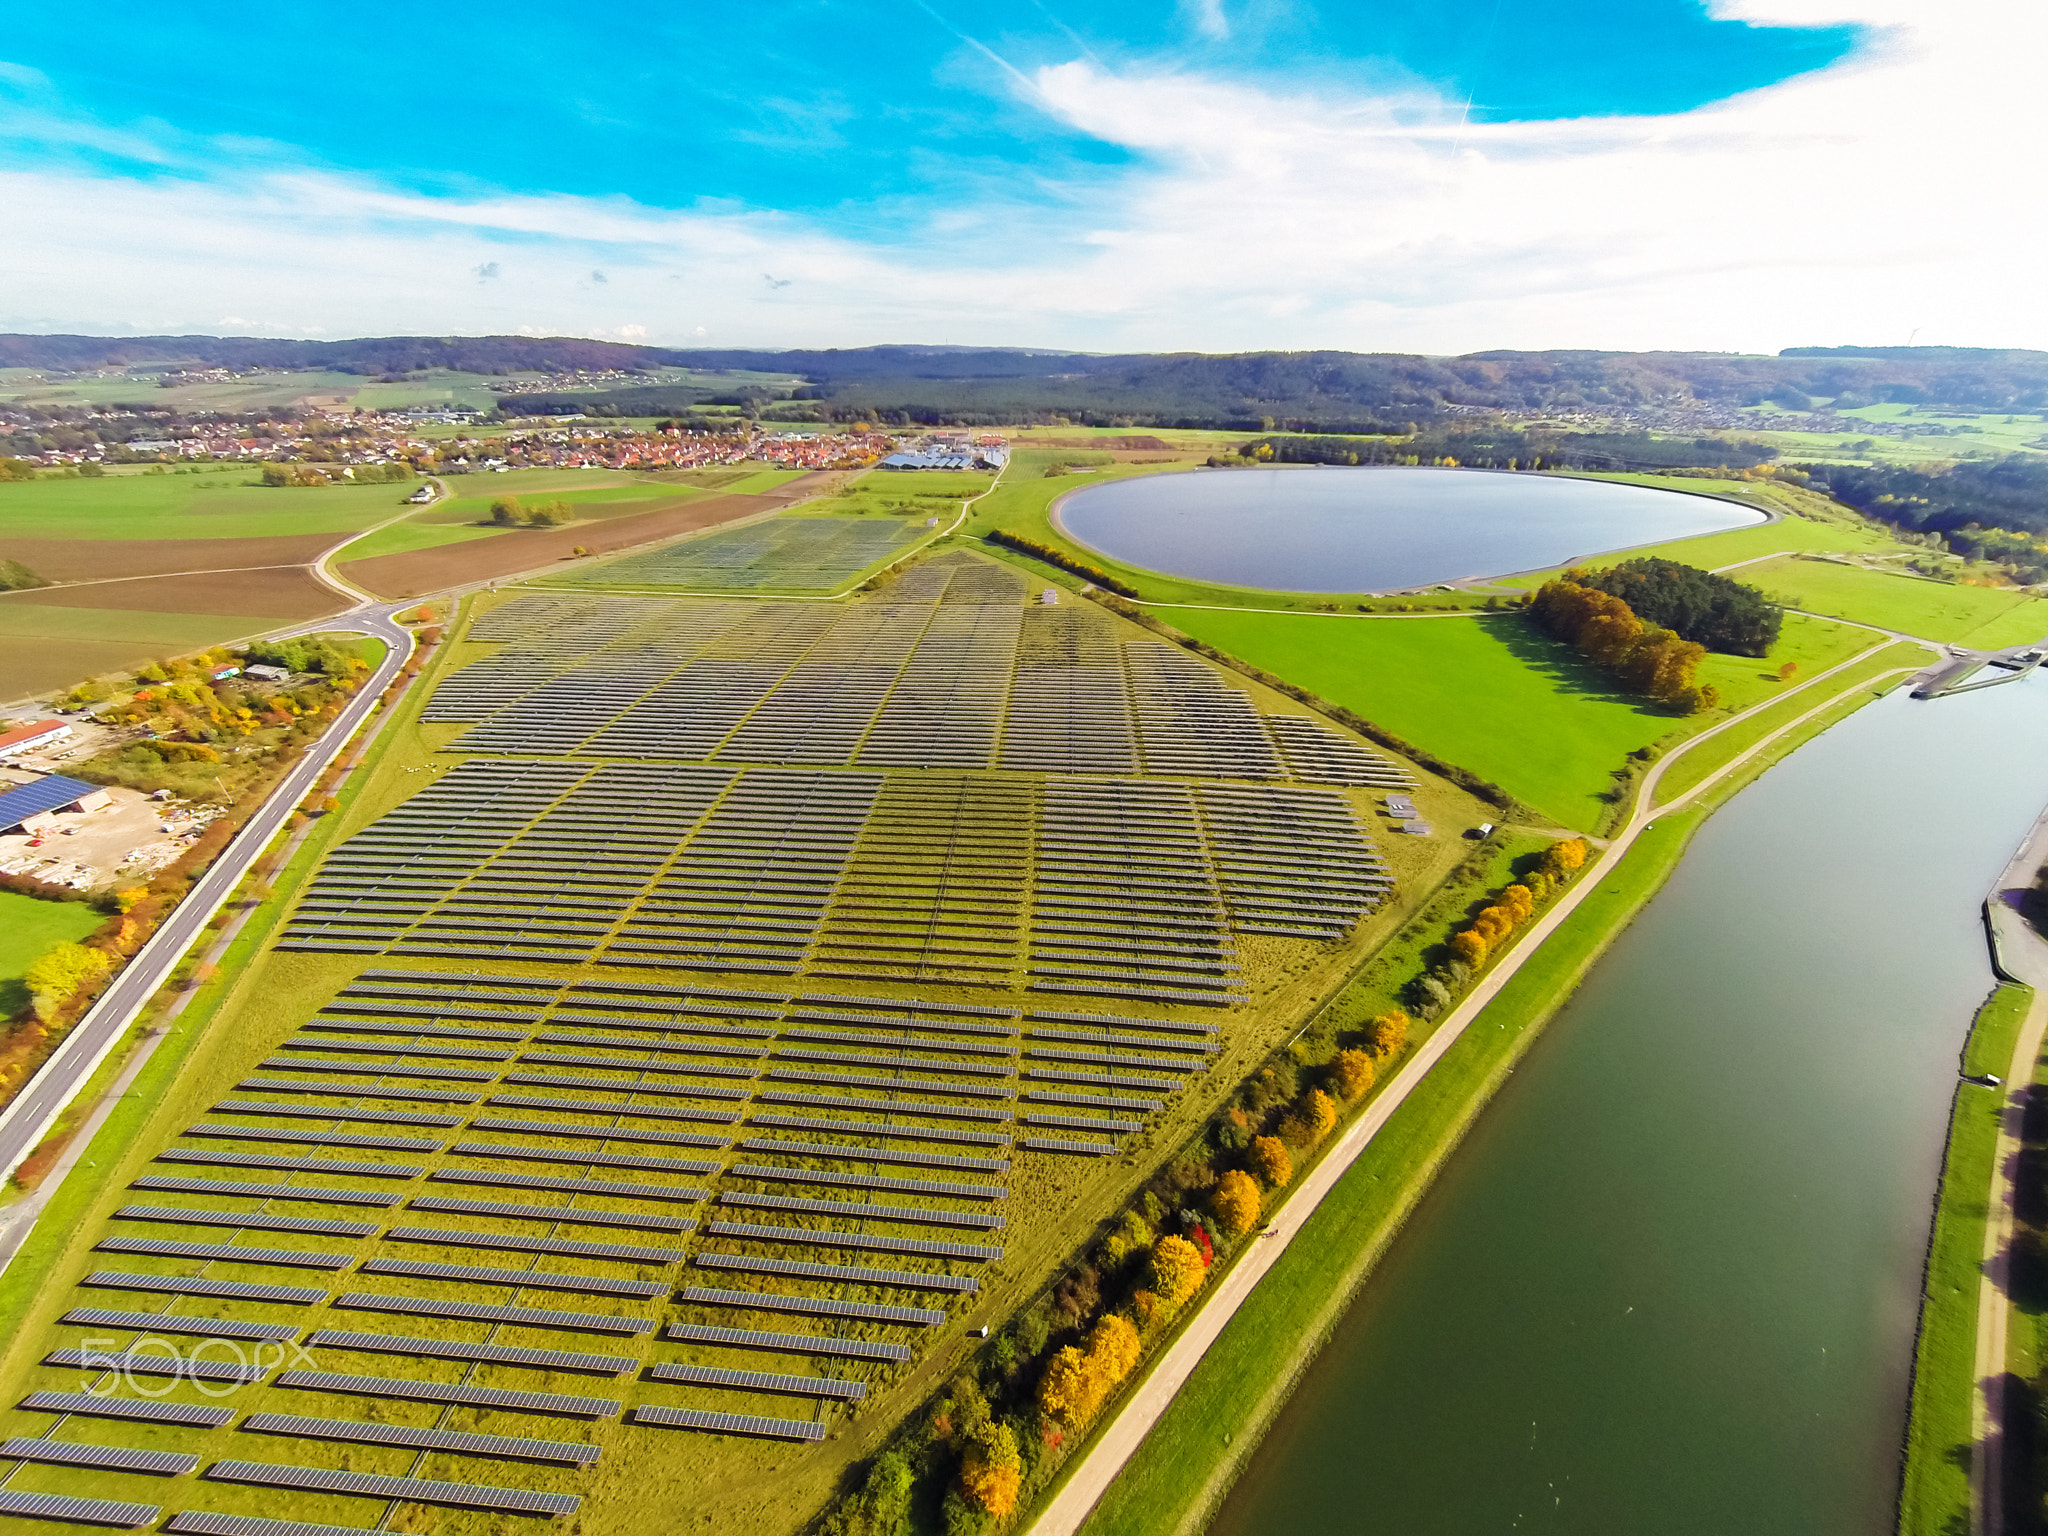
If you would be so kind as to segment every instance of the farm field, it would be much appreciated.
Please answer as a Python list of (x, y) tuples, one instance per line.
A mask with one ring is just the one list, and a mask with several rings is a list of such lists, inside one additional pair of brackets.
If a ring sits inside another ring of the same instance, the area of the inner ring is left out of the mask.
[[(1274, 675), (1282, 676), (1503, 787), (1566, 827), (1593, 831), (1608, 807), (1600, 797), (1628, 753), (1710, 725), (1713, 718), (1683, 719), (1650, 702), (1616, 692), (1607, 678), (1515, 615), (1427, 618), (1346, 618), (1177, 608), (1166, 616), (1186, 633)], [(1788, 614), (1781, 640), (1765, 660), (1710, 655), (1697, 675), (1721, 689), (1729, 707), (1748, 707), (1776, 690), (1776, 667), (1791, 660), (1808, 676), (1866, 648), (1875, 637), (1839, 625)]]
[(201, 474), (119, 474), (97, 479), (48, 479), (0, 485), (0, 543), (18, 538), (88, 541), (137, 539), (170, 542), (276, 538), (320, 534), (339, 536), (398, 515), (415, 482), (311, 489), (261, 487), (256, 467), (243, 465)]
[[(79, 1370), (39, 1362), (82, 1337), (67, 1308), (157, 1309), (173, 1288), (215, 1279), (306, 1294), (170, 1295), (170, 1315), (310, 1330), (319, 1378), (283, 1377), (235, 1393), (234, 1409), (550, 1441), (540, 1465), (216, 1428), (77, 1419), (76, 1437), (168, 1452), (456, 1481), (576, 1499), (584, 1530), (793, 1531), (835, 1495), (847, 1470), (957, 1368), (966, 1333), (1035, 1299), (1070, 1255), (1467, 853), (1460, 838), (1388, 836), (1375, 789), (1404, 782), (1440, 828), (1478, 819), (1472, 799), (1090, 604), (1041, 606), (1005, 567), (960, 553), (926, 561), (865, 602), (839, 605), (653, 598), (529, 589), (482, 598), (405, 704), (326, 856), (72, 1236), (0, 1367), (11, 1390), (75, 1390)], [(31, 1465), (9, 1485), (361, 1526), (369, 1506), (341, 1494), (131, 1478)], [(646, 1410), (753, 1414), (760, 1439), (654, 1426)], [(284, 1252), (237, 1265), (162, 1243), (216, 1242), (261, 1218), (238, 1244)], [(557, 1393), (534, 1415), (458, 1391)], [(500, 1528), (488, 1513), (437, 1515), (450, 1536)], [(1124, 679), (1109, 696), (1084, 685), (1104, 667)], [(206, 1404), (188, 1384), (164, 1401)]]
[(191, 582), (175, 579), (168, 584), (137, 582), (92, 588), (56, 589), (59, 593), (107, 604), (109, 594), (128, 594), (141, 608), (89, 607), (22, 602), (21, 597), (42, 596), (41, 591), (0, 597), (0, 701), (12, 701), (65, 688), (91, 676), (130, 670), (160, 656), (175, 655), (292, 624), (345, 606), (340, 597), (321, 587), (326, 603), (312, 613), (230, 614), (180, 611), (155, 605), (192, 601)]
[(1746, 566), (1740, 579), (1800, 608), (1925, 638), (1982, 649), (2022, 644), (2048, 636), (2048, 602), (2016, 590), (1958, 586), (1813, 559), (1783, 558)]

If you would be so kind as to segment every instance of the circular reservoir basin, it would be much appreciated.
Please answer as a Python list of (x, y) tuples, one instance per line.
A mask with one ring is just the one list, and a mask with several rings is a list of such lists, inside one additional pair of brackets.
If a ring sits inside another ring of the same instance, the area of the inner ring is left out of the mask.
[(1203, 581), (1264, 589), (1309, 592), (1384, 591), (1554, 567), (1598, 553), (1722, 531), (1766, 521), (1763, 514), (1713, 497), (1550, 474), (1421, 467), (1376, 466), (1212, 470), (1155, 475), (1107, 483), (1069, 494), (1055, 507), (1054, 523), (1079, 543), (1126, 564)]

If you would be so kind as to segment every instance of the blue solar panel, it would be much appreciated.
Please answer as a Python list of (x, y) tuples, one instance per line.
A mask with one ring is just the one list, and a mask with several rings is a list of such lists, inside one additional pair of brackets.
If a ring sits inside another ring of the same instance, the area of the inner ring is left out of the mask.
[(26, 818), (72, 803), (84, 795), (96, 792), (97, 786), (59, 775), (50, 776), (0, 795), (0, 828), (12, 827)]

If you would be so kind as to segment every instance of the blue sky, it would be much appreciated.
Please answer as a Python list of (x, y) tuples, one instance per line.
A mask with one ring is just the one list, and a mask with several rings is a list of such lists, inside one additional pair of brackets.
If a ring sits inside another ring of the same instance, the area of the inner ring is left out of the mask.
[[(1691, 180), (1704, 202), (1789, 199), (1780, 220), (1871, 190), (1867, 161), (1898, 152), (1901, 119), (1885, 103), (1950, 99), (1971, 23), (2033, 12), (2000, 0), (1744, 0), (1483, 0), (1347, 6), (1284, 0), (1185, 0), (1178, 4), (813, 0), (616, 13), (515, 0), (483, 12), (439, 6), (371, 16), (359, 7), (104, 7), (89, 42), (59, 7), (23, 10), (0, 41), (0, 173), (24, 217), (0, 245), (0, 326), (19, 329), (197, 329), (340, 335), (400, 330), (541, 330), (731, 345), (925, 340), (1089, 347), (1656, 345), (1752, 346), (1867, 338), (1783, 332), (1799, 315), (1840, 327), (1858, 316), (1797, 304), (1744, 319), (1723, 268), (1750, 266), (1755, 286), (1841, 289), (1841, 273), (1885, 267), (1893, 281), (1855, 281), (1874, 341), (1909, 321), (1946, 332), (1997, 321), (1897, 279), (1931, 259), (1751, 230), (1749, 242), (1675, 237), (1702, 212), (1672, 199)], [(1946, 131), (1904, 112), (1924, 142)]]

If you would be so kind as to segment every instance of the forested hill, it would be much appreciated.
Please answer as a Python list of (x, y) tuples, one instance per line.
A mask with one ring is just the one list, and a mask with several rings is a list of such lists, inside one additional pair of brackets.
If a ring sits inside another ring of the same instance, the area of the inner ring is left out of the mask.
[(1820, 397), (1841, 408), (1887, 400), (1982, 411), (2048, 408), (2048, 353), (1948, 348), (1794, 348), (1776, 357), (1725, 354), (1495, 351), (1448, 357), (1331, 351), (1098, 355), (1025, 349), (901, 346), (832, 350), (665, 349), (575, 338), (404, 337), (327, 341), (252, 338), (43, 336), (0, 334), (0, 366), (69, 371), (157, 363), (194, 367), (317, 369), (385, 376), (441, 367), (495, 377), (517, 371), (694, 369), (756, 372), (803, 380), (798, 396), (832, 403), (834, 416), (869, 409), (907, 413), (911, 419), (1014, 421), (1050, 412), (1119, 417), (1150, 424), (1259, 428), (1298, 425), (1360, 430), (1445, 418), (1461, 408), (1550, 411), (1666, 408), (1691, 400), (1723, 407), (1773, 401), (1801, 410)]

